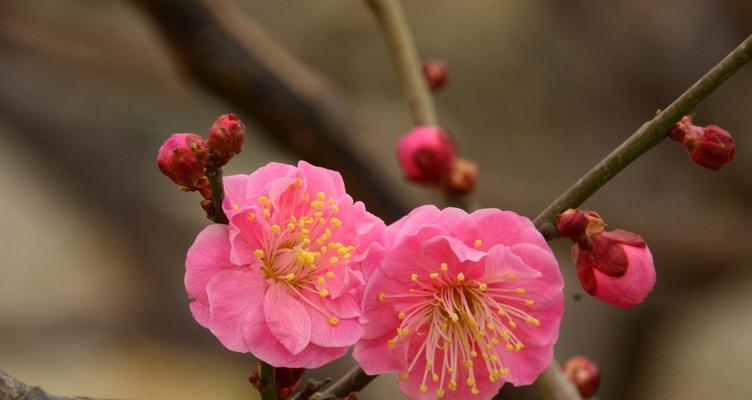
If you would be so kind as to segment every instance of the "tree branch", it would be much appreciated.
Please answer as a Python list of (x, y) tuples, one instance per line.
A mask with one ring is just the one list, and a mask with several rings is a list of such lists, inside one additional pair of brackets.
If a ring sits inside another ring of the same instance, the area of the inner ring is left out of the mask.
[(265, 35), (266, 34), (230, 2), (221, 0), (131, 0), (143, 8), (154, 21), (184, 67), (197, 81), (235, 106), (240, 114), (245, 114), (302, 158), (316, 164), (340, 171), (351, 193), (368, 205), (370, 211), (388, 220), (395, 220), (403, 215), (406, 211), (395, 190), (384, 176), (370, 167), (369, 155), (354, 142), (354, 130), (345, 110), (335, 94), (311, 73)]
[(388, 46), (392, 61), (402, 84), (403, 89), (415, 125), (437, 125), (438, 123), (432, 97), (422, 71), (422, 64), (403, 10), (398, 0), (367, 0), (368, 4), (377, 18)]
[(686, 115), (752, 58), (752, 36), (750, 36), (665, 109), (643, 125), (626, 140), (564, 192), (534, 220), (535, 225), (548, 240), (554, 239), (559, 235), (555, 225), (559, 214), (567, 209), (577, 207), (622, 170), (640, 156), (661, 142), (673, 125)]
[(49, 394), (39, 387), (27, 385), (17, 380), (0, 369), (0, 399), (3, 400), (95, 400), (94, 398), (86, 397), (64, 397), (54, 396)]
[(377, 375), (371, 376), (366, 374), (359, 366), (356, 366), (345, 375), (338, 380), (327, 389), (321, 392), (316, 393), (310, 396), (310, 400), (323, 400), (334, 397), (335, 398), (342, 398), (353, 392), (358, 392), (373, 380), (379, 376)]

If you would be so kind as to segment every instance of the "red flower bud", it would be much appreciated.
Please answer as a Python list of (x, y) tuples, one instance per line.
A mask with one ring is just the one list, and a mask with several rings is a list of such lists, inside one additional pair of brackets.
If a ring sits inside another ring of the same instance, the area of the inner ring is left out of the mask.
[(438, 60), (426, 60), (423, 64), (423, 72), (429, 87), (434, 92), (439, 90), (445, 86), (448, 80), (448, 68), (445, 62)]
[(462, 195), (470, 193), (474, 190), (477, 181), (478, 171), (477, 163), (463, 159), (457, 159), (452, 168), (449, 175), (449, 179), (446, 184), (446, 190), (451, 193), (457, 195)]
[(208, 150), (203, 138), (197, 135), (189, 133), (178, 133), (170, 136), (163, 144), (158, 151), (157, 160), (158, 166), (162, 173), (167, 176), (184, 190), (189, 191), (202, 189), (208, 186), (208, 181), (204, 174), (204, 170), (208, 160)]
[(449, 135), (438, 127), (430, 126), (417, 126), (400, 139), (397, 144), (397, 154), (400, 165), (407, 178), (415, 182), (430, 183), (435, 183), (447, 177), (455, 163), (456, 157), (455, 145)]
[(655, 269), (651, 253), (643, 239), (637, 234), (619, 229), (608, 232), (604, 232), (605, 222), (596, 212), (570, 209), (559, 216), (558, 227), (560, 235), (571, 239), (575, 242), (572, 251), (578, 276), (585, 291), (603, 301), (618, 307), (627, 308), (641, 303), (652, 290), (656, 280)]
[(214, 123), (211, 128), (208, 136), (207, 143), (211, 157), (211, 161), (214, 166), (224, 166), (228, 161), (242, 150), (245, 139), (245, 128), (242, 122), (233, 114), (223, 114)]
[(593, 361), (586, 357), (582, 356), (574, 356), (567, 360), (563, 367), (564, 373), (577, 388), (581, 396), (585, 399), (590, 399), (597, 393), (600, 383), (600, 373), (598, 367)]
[(684, 147), (692, 159), (696, 163), (712, 170), (719, 170), (726, 164), (732, 161), (735, 154), (735, 142), (732, 136), (725, 130), (715, 125), (709, 125), (703, 128), (693, 124), (693, 116), (684, 116), (674, 127), (669, 135), (675, 140), (681, 142)]

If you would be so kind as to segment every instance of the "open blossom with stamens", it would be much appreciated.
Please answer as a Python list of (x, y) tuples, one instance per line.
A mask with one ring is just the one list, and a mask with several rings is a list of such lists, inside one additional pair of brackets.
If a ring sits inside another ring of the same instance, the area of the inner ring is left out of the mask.
[(506, 381), (518, 386), (530, 384), (550, 364), (563, 312), (563, 280), (556, 260), (547, 244), (530, 220), (508, 211), (485, 209), (469, 214), (455, 208), (440, 209), (424, 205), (389, 227), (389, 245), (378, 267), (369, 278), (363, 298), (363, 312), (368, 320), (363, 338), (356, 346), (354, 356), (368, 375), (399, 372), (401, 392), (412, 399), (465, 399), (470, 398), (491, 399)]
[(249, 175), (228, 176), (224, 179), (225, 193), (223, 207), (230, 225), (217, 224), (206, 227), (199, 235), (187, 254), (185, 284), (192, 302), (190, 308), (197, 322), (208, 329), (230, 350), (250, 353), (275, 367), (315, 368), (343, 355), (363, 334), (360, 300), (364, 283), (360, 265), (371, 249), (377, 249), (385, 239), (386, 229), (382, 221), (366, 211), (362, 203), (356, 202), (347, 194), (339, 173), (300, 162), (297, 167), (273, 162)]

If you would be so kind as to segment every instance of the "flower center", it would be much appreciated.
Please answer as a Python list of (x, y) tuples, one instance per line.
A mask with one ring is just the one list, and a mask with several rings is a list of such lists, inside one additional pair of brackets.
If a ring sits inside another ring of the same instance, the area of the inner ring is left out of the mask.
[(305, 297), (304, 292), (314, 293), (323, 298), (329, 296), (333, 289), (327, 284), (331, 281), (341, 281), (347, 263), (355, 249), (354, 245), (340, 242), (333, 239), (335, 231), (342, 227), (342, 221), (336, 217), (340, 210), (333, 197), (328, 197), (324, 192), (318, 192), (315, 196), (301, 190), (302, 180), (298, 179), (279, 198), (278, 204), (274, 204), (267, 196), (261, 196), (256, 200), (261, 207), (260, 213), (248, 213), (247, 218), (251, 220), (258, 218), (263, 219), (265, 230), (261, 232), (263, 247), (254, 251), (255, 256), (261, 260), (263, 272), (270, 283), (285, 285), (307, 303), (327, 316), (332, 326), (338, 323), (338, 319)]
[(462, 272), (451, 276), (446, 263), (442, 263), (438, 272), (430, 273), (426, 279), (415, 274), (411, 276), (413, 283), (407, 292), (389, 295), (382, 293), (377, 298), (381, 301), (393, 300), (402, 301), (409, 300), (409, 304), (399, 310), (397, 317), (401, 322), (394, 337), (386, 342), (390, 348), (412, 336), (418, 348), (406, 371), (402, 372), (401, 379), (407, 380), (421, 358), (425, 363), (420, 391), (426, 392), (429, 385), (436, 386), (437, 397), (443, 397), (447, 390), (457, 390), (459, 369), (466, 368), (465, 383), (470, 387), (473, 395), (479, 392), (476, 386), (476, 370), (484, 368), (491, 382), (510, 372), (500, 358), (503, 351), (521, 351), (525, 346), (514, 330), (523, 322), (536, 327), (541, 323), (522, 309), (521, 305), (532, 305), (534, 301), (525, 297), (526, 289), (508, 284), (518, 278), (511, 273), (499, 278), (490, 278), (484, 281), (473, 279), (468, 280)]

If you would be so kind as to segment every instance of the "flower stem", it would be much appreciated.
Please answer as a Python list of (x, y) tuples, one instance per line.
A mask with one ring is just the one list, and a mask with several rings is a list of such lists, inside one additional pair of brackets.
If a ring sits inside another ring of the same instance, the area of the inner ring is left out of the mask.
[(205, 174), (209, 181), (212, 194), (213, 212), (210, 218), (213, 222), (218, 223), (227, 224), (228, 220), (222, 208), (222, 203), (224, 194), (223, 181), (223, 175), (221, 167), (210, 167), (206, 169)]
[(345, 375), (338, 380), (327, 389), (321, 392), (316, 393), (310, 396), (310, 400), (323, 400), (329, 398), (343, 398), (353, 392), (358, 392), (373, 380), (379, 376), (377, 375), (371, 376), (366, 374), (360, 367), (357, 366), (353, 368)]
[(277, 395), (276, 380), (274, 367), (273, 367), (266, 363), (259, 361), (259, 374), (261, 379), (261, 383), (260, 394), (262, 400), (277, 400), (278, 396)]
[(422, 65), (407, 21), (399, 0), (367, 0), (381, 27), (398, 74), (410, 109), (414, 125), (437, 125), (438, 123), (432, 97), (422, 71)]
[(744, 41), (666, 108), (649, 121), (644, 124), (627, 139), (564, 192), (534, 220), (535, 225), (548, 240), (557, 238), (556, 220), (559, 214), (567, 209), (577, 207), (622, 170), (640, 156), (661, 142), (667, 135), (672, 126), (688, 113), (752, 58), (752, 36), (748, 36)]

